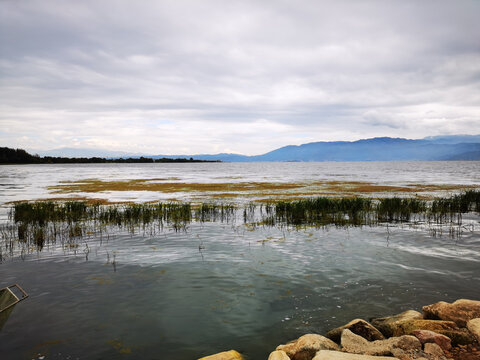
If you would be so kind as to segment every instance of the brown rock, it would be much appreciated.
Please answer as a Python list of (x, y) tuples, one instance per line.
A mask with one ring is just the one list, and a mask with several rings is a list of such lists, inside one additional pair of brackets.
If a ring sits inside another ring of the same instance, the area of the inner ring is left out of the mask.
[(433, 360), (446, 360), (445, 354), (444, 353), (440, 346), (434, 343), (426, 343), (424, 349), (425, 354), (429, 355), (429, 358)]
[(340, 340), (342, 331), (345, 329), (348, 329), (354, 333), (364, 338), (369, 341), (380, 340), (386, 339), (381, 332), (365, 320), (360, 319), (356, 319), (342, 326), (329, 331), (325, 336), (330, 339), (338, 343)]
[(466, 345), (474, 343), (476, 339), (475, 338), (473, 334), (471, 333), (466, 329), (459, 329), (457, 330), (453, 330), (439, 331), (439, 333), (443, 334), (451, 339), (452, 346), (461, 345)]
[(421, 350), (421, 343), (416, 337), (407, 335), (398, 337), (394, 337), (384, 340), (378, 340), (370, 342), (360, 336), (355, 334), (346, 328), (342, 333), (341, 339), (341, 343), (343, 350), (350, 353), (370, 355), (391, 355), (394, 348), (395, 349), (400, 349), (406, 351)]
[(419, 339), (422, 345), (428, 343), (434, 343), (438, 345), (443, 349), (441, 350), (447, 350), (451, 348), (451, 339), (448, 337), (444, 335), (428, 330), (414, 330), (411, 334)]
[(367, 355), (351, 354), (337, 351), (321, 350), (316, 355), (312, 360), (400, 360), (394, 357), (373, 356)]
[(230, 350), (230, 351), (223, 352), (201, 358), (197, 360), (243, 360), (243, 358), (241, 354), (234, 350)]
[(280, 351), (276, 350), (269, 355), (268, 360), (290, 360), (290, 359), (286, 353), (285, 351)]
[(448, 351), (445, 351), (446, 356), (448, 359), (461, 360), (479, 360), (480, 358), (480, 352), (478, 348), (478, 345), (474, 345), (470, 344), (471, 345), (464, 346), (452, 347), (452, 349)]
[(398, 349), (392, 349), (392, 355), (397, 358), (401, 360), (413, 360), (411, 359), (420, 360), (432, 360), (425, 357), (427, 356), (422, 350), (418, 349), (406, 351), (401, 349), (396, 348)]
[(389, 324), (392, 336), (399, 336), (412, 334), (413, 331), (418, 330), (428, 330), (450, 337), (452, 345), (463, 344), (469, 344), (475, 341), (475, 339), (473, 335), (465, 329), (459, 329), (457, 325), (453, 321), (435, 320), (408, 320), (406, 321)]
[(399, 325), (394, 331), (394, 336), (398, 336), (407, 334), (411, 334), (415, 330), (427, 330), (442, 333), (442, 331), (458, 330), (458, 326), (453, 322), (449, 321), (437, 320), (412, 320), (397, 324)]
[(322, 350), (339, 350), (339, 346), (329, 339), (323, 336), (316, 334), (306, 334), (295, 340), (290, 342), (285, 345), (281, 345), (276, 348), (276, 350), (281, 351), (285, 351), (288, 356), (293, 360), (311, 360), (315, 355), (317, 351)]
[(480, 341), (480, 318), (476, 318), (471, 320), (467, 322), (467, 328), (476, 338), (479, 343)]
[(453, 321), (460, 327), (466, 327), (467, 321), (480, 317), (480, 301), (463, 299), (459, 299), (451, 304), (446, 302), (441, 301), (431, 305), (425, 306), (422, 308), (425, 319), (437, 319)]
[(382, 334), (388, 337), (394, 336), (393, 332), (397, 326), (397, 324), (406, 321), (423, 319), (422, 314), (416, 311), (412, 310), (408, 310), (399, 314), (387, 317), (378, 318), (371, 320), (371, 324), (376, 328), (382, 332)]

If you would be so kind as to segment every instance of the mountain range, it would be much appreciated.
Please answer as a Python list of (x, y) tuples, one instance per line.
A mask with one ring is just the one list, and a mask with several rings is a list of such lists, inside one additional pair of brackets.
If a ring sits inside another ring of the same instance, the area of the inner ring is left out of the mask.
[(155, 159), (162, 158), (192, 158), (198, 160), (219, 160), (229, 162), (246, 162), (269, 161), (297, 162), (306, 161), (428, 161), (451, 160), (480, 160), (480, 135), (453, 135), (445, 136), (428, 137), (415, 140), (401, 138), (381, 137), (350, 141), (315, 142), (299, 145), (288, 145), (260, 155), (250, 156), (226, 153), (214, 154), (166, 155), (151, 155), (109, 151), (97, 149), (86, 149), (64, 148), (37, 153), (42, 156), (54, 156), (85, 157), (98, 156), (114, 158), (127, 157), (137, 157), (142, 156)]

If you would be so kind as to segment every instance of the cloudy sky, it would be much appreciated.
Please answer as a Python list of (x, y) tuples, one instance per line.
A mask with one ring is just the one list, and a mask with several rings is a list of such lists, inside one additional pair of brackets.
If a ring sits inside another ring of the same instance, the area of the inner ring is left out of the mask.
[(123, 0), (0, 0), (0, 146), (42, 149), (65, 147), (98, 148), (152, 154), (184, 154), (230, 152), (248, 154), (260, 154), (288, 144), (299, 144), (315, 141), (350, 140), (379, 136), (418, 138), (431, 135), (480, 134), (480, 1), (399, 1), (209, 0)]

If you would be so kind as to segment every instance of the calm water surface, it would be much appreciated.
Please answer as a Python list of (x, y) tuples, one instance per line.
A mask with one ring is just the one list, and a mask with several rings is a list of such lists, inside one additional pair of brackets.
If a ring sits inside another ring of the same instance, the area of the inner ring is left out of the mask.
[[(82, 238), (76, 248), (65, 249), (55, 244), (41, 251), (4, 258), (0, 265), (0, 286), (18, 282), (30, 293), (31, 297), (16, 307), (0, 334), (0, 357), (7, 359), (31, 359), (43, 356), (47, 359), (192, 359), (233, 348), (244, 353), (248, 359), (265, 359), (277, 345), (309, 332), (323, 333), (352, 319), (387, 315), (441, 300), (450, 301), (459, 298), (480, 298), (480, 227), (478, 215), (466, 216), (462, 237), (452, 239), (448, 235), (433, 237), (427, 229), (406, 224), (386, 227), (283, 229), (245, 226), (241, 221), (230, 223), (192, 223), (185, 232), (164, 231), (153, 234), (140, 228), (135, 234), (118, 231)], [(7, 222), (8, 201), (48, 197), (47, 187), (65, 181), (84, 179), (174, 178), (190, 182), (265, 181), (291, 182), (320, 179), (357, 180), (398, 184), (415, 183), (438, 184), (480, 184), (480, 162), (434, 162), (430, 163), (336, 163), (200, 164), (16, 166), (0, 166), (0, 200), (3, 224)], [(163, 194), (142, 192), (138, 193), (101, 194), (116, 199), (132, 199), (138, 201), (163, 198)], [(188, 199), (189, 194), (178, 194)]]

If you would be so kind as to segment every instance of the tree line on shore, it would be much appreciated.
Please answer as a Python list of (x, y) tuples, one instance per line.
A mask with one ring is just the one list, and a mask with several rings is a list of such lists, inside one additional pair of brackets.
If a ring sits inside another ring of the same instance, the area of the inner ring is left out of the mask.
[(88, 158), (84, 157), (78, 158), (58, 157), (33, 155), (22, 149), (16, 149), (5, 147), (0, 147), (0, 164), (57, 164), (80, 163), (181, 163), (204, 162), (219, 162), (217, 161), (196, 160), (192, 158), (187, 159), (185, 158), (177, 158), (173, 159), (169, 158), (164, 158), (156, 159), (143, 157), (133, 158), (112, 158), (92, 157)]

